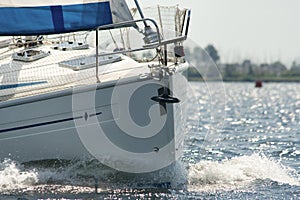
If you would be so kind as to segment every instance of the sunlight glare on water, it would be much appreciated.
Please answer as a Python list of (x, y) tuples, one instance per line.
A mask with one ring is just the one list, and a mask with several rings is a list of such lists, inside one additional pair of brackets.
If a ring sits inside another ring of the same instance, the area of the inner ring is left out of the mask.
[[(191, 83), (194, 90), (192, 101), (196, 101), (189, 110), (188, 117), (188, 128), (189, 132), (186, 138), (181, 164), (161, 172), (149, 175), (144, 181), (151, 185), (139, 185), (141, 179), (135, 178), (128, 174), (117, 172), (101, 165), (100, 163), (87, 161), (72, 162), (54, 167), (50, 164), (36, 165), (22, 165), (8, 159), (0, 162), (0, 199), (15, 199), (20, 197), (30, 199), (78, 199), (129, 198), (198, 199), (296, 199), (300, 199), (300, 134), (299, 130), (300, 114), (300, 85), (292, 83), (287, 84), (277, 83), (269, 83), (259, 90), (255, 89), (253, 83), (225, 83), (226, 94), (226, 115), (222, 130), (216, 130), (219, 134), (214, 134), (210, 141), (206, 142), (207, 135), (212, 125), (209, 120), (212, 107), (210, 103), (217, 104), (219, 99), (210, 100), (204, 83)], [(168, 179), (173, 187), (169, 189), (158, 188), (155, 183), (162, 182)], [(99, 177), (98, 184), (98, 195), (94, 192), (95, 176)]]

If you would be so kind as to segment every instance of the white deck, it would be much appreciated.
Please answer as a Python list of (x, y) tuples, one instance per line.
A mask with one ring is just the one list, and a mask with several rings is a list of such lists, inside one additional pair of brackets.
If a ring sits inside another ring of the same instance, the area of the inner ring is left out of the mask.
[[(24, 48), (10, 50), (7, 48), (0, 49), (1, 52), (5, 52), (0, 55), (0, 100), (3, 101), (10, 100), (47, 93), (49, 92), (62, 90), (79, 85), (88, 85), (97, 83), (96, 74), (96, 68), (94, 67), (77, 71), (67, 68), (59, 66), (58, 63), (64, 61), (80, 57), (95, 55), (95, 49), (91, 48), (84, 50), (77, 50), (67, 51), (55, 50), (50, 47), (53, 45), (44, 45), (41, 47), (34, 48), (37, 50), (50, 51), (50, 55), (44, 58), (30, 62), (16, 61), (12, 59), (12, 55), (14, 52), (18, 52)], [(140, 74), (144, 74), (149, 72), (147, 65), (139, 63), (126, 56), (122, 55), (122, 60), (111, 64), (99, 66), (99, 77), (101, 82), (105, 82), (119, 79), (125, 77), (136, 76)], [(32, 85), (23, 85), (32, 83)]]

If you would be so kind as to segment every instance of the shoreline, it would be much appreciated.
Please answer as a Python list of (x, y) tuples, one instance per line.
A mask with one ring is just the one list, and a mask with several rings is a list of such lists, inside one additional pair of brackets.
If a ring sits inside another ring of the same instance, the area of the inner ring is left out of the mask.
[[(225, 82), (250, 82), (261, 81), (265, 83), (270, 82), (292, 82), (296, 83), (300, 82), (300, 77), (290, 78), (292, 77), (275, 77), (277, 78), (271, 77), (251, 78), (251, 79), (240, 77), (236, 78), (222, 78), (222, 81)], [(205, 79), (205, 80), (201, 77), (188, 77), (188, 81), (195, 82), (213, 81), (220, 81), (220, 79), (210, 78)]]

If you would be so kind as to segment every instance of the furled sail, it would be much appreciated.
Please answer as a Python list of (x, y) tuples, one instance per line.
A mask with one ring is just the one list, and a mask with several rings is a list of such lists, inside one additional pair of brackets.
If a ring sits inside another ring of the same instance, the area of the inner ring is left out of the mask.
[(49, 0), (1, 0), (0, 5), (0, 36), (29, 35), (36, 35), (53, 34), (77, 31), (94, 29), (99, 26), (103, 25), (114, 24), (120, 22), (132, 20), (132, 17), (125, 0)]

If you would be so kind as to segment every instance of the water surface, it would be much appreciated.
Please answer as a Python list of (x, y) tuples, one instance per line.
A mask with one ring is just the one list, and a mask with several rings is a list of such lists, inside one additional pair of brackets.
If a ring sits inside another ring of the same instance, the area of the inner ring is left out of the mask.
[[(190, 83), (193, 90), (190, 94), (190, 102), (188, 116), (188, 132), (185, 143), (183, 156), (180, 163), (148, 179), (159, 182), (167, 176), (171, 177), (172, 189), (156, 188), (138, 185), (127, 174), (114, 172), (102, 166), (96, 162), (68, 162), (21, 165), (8, 159), (0, 163), (0, 199), (16, 199), (20, 198), (35, 199), (110, 199), (114, 198), (135, 199), (235, 199), (300, 199), (300, 84), (294, 83), (264, 83), (263, 88), (259, 89), (254, 88), (254, 83)], [(100, 176), (98, 194), (94, 193), (94, 175)], [(219, 95), (220, 84), (223, 88), (227, 96)]]

